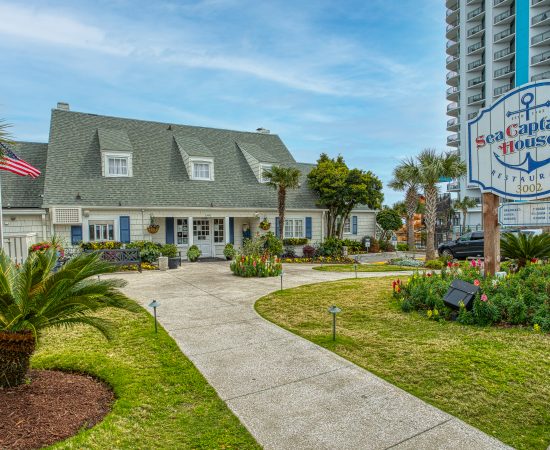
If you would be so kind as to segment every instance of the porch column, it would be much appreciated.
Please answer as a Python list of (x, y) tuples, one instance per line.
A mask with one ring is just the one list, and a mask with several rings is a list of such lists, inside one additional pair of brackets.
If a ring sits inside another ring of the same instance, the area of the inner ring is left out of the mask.
[(188, 246), (191, 247), (189, 246), (193, 245), (193, 217), (188, 217)]
[(230, 221), (228, 216), (224, 217), (224, 230), (225, 244), (231, 243), (230, 242)]

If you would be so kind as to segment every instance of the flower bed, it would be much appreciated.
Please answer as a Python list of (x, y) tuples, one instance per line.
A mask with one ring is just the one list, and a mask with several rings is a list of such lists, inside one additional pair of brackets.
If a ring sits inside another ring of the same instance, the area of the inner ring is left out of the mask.
[(256, 255), (246, 256), (240, 255), (230, 264), (230, 268), (234, 275), (244, 277), (270, 277), (279, 276), (282, 272), (282, 264), (280, 258), (266, 254), (262, 255)]
[(308, 257), (282, 258), (282, 262), (287, 263), (297, 263), (320, 264), (328, 264), (326, 263), (335, 264), (351, 264), (355, 263), (355, 260), (351, 258), (340, 256), (333, 257), (331, 256), (318, 256), (320, 257), (306, 258)]
[[(401, 309), (406, 312), (414, 310), (425, 311), (428, 318), (434, 320), (455, 319), (463, 324), (488, 325), (518, 325), (531, 326), (535, 331), (550, 332), (550, 290), (548, 284), (550, 277), (550, 264), (529, 264), (516, 273), (509, 273), (503, 278), (482, 276), (482, 264), (473, 260), (469, 266), (450, 262), (439, 275), (432, 272), (416, 273), (406, 282), (397, 279), (392, 283), (394, 296), (399, 302)], [(462, 303), (457, 313), (443, 303), (443, 298), (455, 278), (474, 284), (480, 288), (474, 299), (472, 308), (467, 310)]]

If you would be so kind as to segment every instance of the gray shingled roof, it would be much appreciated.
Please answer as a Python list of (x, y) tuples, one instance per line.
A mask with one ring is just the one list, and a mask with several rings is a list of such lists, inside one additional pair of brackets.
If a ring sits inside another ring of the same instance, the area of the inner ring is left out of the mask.
[[(287, 208), (316, 208), (316, 195), (307, 188), (306, 175), (314, 165), (296, 163), (291, 154), (277, 135), (178, 125), (103, 116), (53, 109), (48, 150), (44, 206), (83, 204), (89, 206), (187, 207), (277, 208), (277, 196), (273, 189), (259, 182), (236, 143), (256, 146), (280, 164), (298, 167), (302, 172), (302, 181), (300, 189), (288, 193)], [(118, 130), (126, 133), (133, 151), (133, 177), (127, 178), (102, 177), (100, 156), (98, 130)], [(201, 142), (214, 158), (214, 169), (215, 181), (190, 181), (174, 136), (187, 142)], [(80, 202), (74, 201), (77, 193), (82, 197)]]
[(266, 162), (269, 163), (276, 163), (278, 162), (274, 156), (269, 153), (269, 150), (263, 148), (256, 144), (243, 142), (237, 142), (237, 144), (241, 150), (243, 150), (248, 153), (259, 162), (262, 163)]
[(113, 129), (99, 128), (98, 131), (99, 142), (99, 146), (101, 150), (111, 150), (124, 151), (131, 152), (133, 149), (130, 142), (127, 134), (125, 130), (117, 129)]
[(19, 157), (40, 170), (43, 174), (34, 180), (29, 176), (21, 176), (2, 170), (0, 174), (1, 179), (2, 201), (3, 208), (40, 208), (42, 205), (42, 199), (41, 195), (44, 191), (45, 171), (48, 145), (41, 143), (19, 142), (9, 147)]
[(191, 157), (212, 157), (215, 155), (200, 141), (201, 140), (191, 136), (181, 135), (174, 135), (176, 142), (180, 148), (184, 151)]

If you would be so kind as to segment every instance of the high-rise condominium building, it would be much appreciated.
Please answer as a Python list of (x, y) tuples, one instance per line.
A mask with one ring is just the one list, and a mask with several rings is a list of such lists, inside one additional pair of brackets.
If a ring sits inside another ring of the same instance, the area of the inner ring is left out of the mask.
[[(456, 149), (464, 161), (467, 156), (467, 122), (476, 116), (480, 109), (491, 104), (499, 97), (515, 87), (531, 82), (550, 78), (550, 0), (446, 0), (447, 44), (446, 48), (447, 86), (446, 97), (449, 102), (447, 106), (447, 130), (452, 133), (447, 138), (447, 145)], [(450, 182), (447, 186), (448, 192), (457, 192), (461, 198), (467, 196), (481, 200), (481, 192), (477, 187), (468, 185), (464, 178)], [(468, 215), (468, 225), (472, 228), (481, 225), (481, 207), (472, 210)]]

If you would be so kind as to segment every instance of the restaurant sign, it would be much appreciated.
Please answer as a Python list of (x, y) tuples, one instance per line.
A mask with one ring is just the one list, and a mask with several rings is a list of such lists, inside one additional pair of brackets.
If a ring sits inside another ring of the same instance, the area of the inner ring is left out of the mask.
[(512, 202), (510, 203), (505, 203), (499, 207), (499, 223), (503, 226), (507, 227), (524, 226), (550, 226), (550, 202)]

